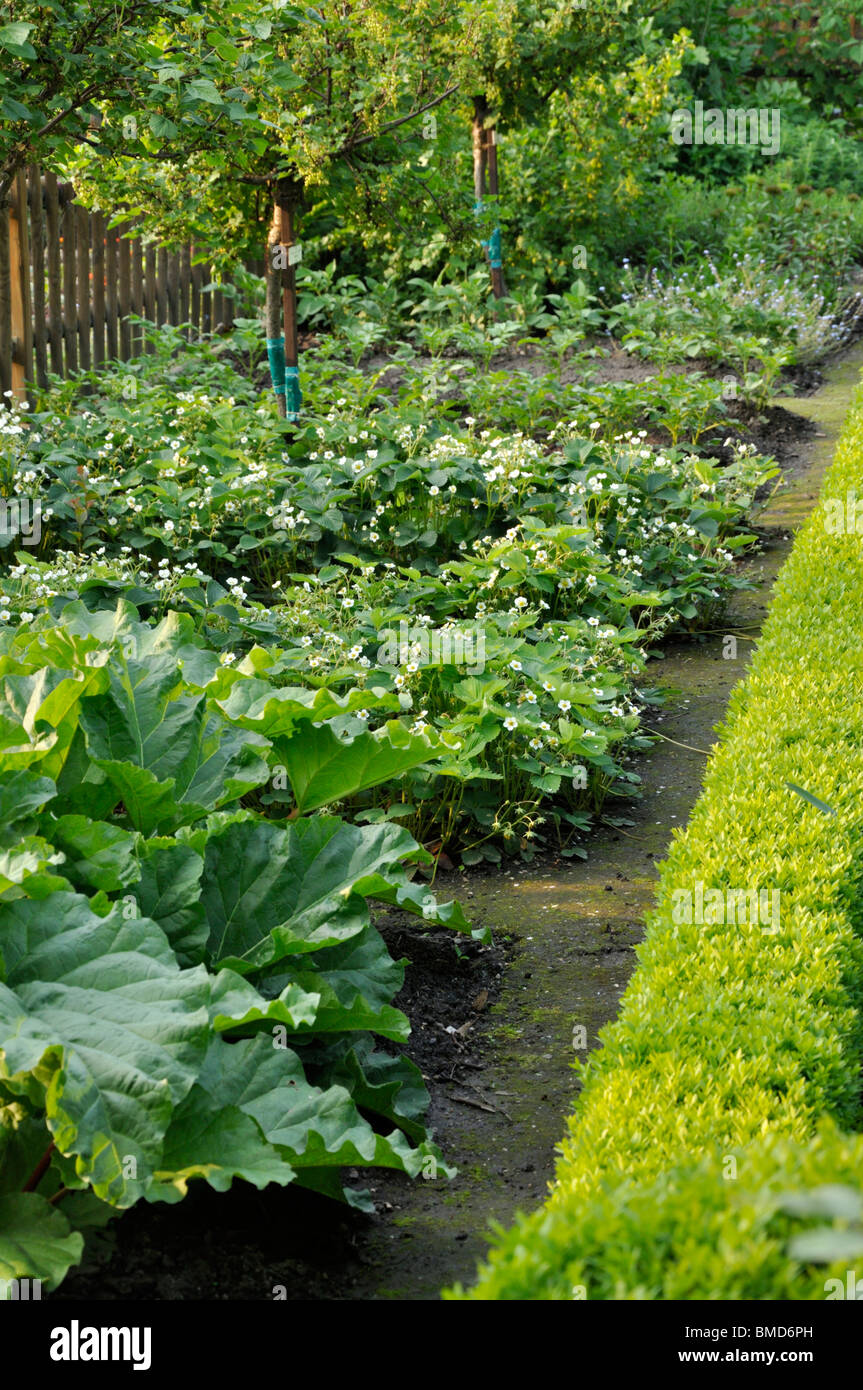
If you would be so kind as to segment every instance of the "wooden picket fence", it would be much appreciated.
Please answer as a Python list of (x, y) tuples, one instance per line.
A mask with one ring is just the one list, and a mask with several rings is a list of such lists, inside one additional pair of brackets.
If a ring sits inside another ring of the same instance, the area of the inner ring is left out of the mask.
[(0, 389), (23, 397), (30, 382), (46, 386), (49, 372), (63, 377), (113, 361), (126, 361), (153, 350), (135, 316), (160, 325), (186, 325), (189, 338), (229, 327), (241, 308), (227, 292), (212, 287), (213, 269), (191, 244), (168, 248), (136, 236), (134, 219), (111, 225), (115, 217), (88, 210), (74, 201), (74, 187), (33, 166), (19, 175), (5, 207), (0, 206)]

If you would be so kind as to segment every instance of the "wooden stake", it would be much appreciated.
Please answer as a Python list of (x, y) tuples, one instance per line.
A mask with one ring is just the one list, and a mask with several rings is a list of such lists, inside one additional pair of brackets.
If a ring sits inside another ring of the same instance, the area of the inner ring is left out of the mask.
[(179, 252), (172, 250), (168, 252), (167, 265), (168, 322), (173, 326), (177, 326), (180, 321), (179, 274)]
[[(191, 267), (191, 251), (189, 243), (184, 243), (180, 251), (179, 294), (179, 323), (189, 325), (190, 311)], [(189, 341), (191, 338), (191, 331), (187, 325), (184, 335)]]
[[(499, 299), (505, 296), (506, 290), (502, 266), (500, 262), (500, 230), (497, 226), (489, 244), (489, 259), (491, 267), (492, 288), (495, 299)], [(486, 131), (486, 160), (488, 175), (489, 196), (497, 200), (499, 193), (497, 151), (496, 142), (496, 129), (492, 127)]]
[(212, 284), (213, 266), (205, 261), (202, 272), (201, 309), (201, 329), (203, 336), (211, 333), (213, 327), (212, 310), (212, 291), (206, 290), (202, 286)]
[(278, 205), (274, 203), (272, 220), (268, 235), (265, 263), (265, 288), (266, 294), (265, 323), (268, 357), (271, 364), (271, 377), (276, 397), (279, 417), (286, 418), (286, 401), (283, 376), (284, 348), (282, 338), (280, 293), (281, 273), (274, 262), (281, 237), (281, 219)]
[(293, 181), (281, 180), (277, 189), (280, 241), (285, 250), (288, 265), (282, 271), (284, 333), (285, 337), (286, 413), (288, 419), (297, 419), (302, 405), (298, 376), (298, 332), (295, 266), (290, 263), (290, 249), (295, 245), (294, 226), (294, 212), (300, 196), (301, 186)]
[(168, 253), (165, 247), (159, 246), (157, 253), (157, 322), (160, 327), (168, 323), (168, 298), (167, 291)]
[[(484, 211), (486, 197), (496, 198), (498, 194), (498, 170), (494, 128), (487, 130), (488, 106), (485, 95), (476, 95), (473, 99), (474, 111), (472, 129), (473, 162), (475, 209), (478, 216)], [(486, 259), (490, 267), (492, 291), (495, 298), (502, 298), (506, 293), (500, 257), (500, 229), (495, 227), (488, 238), (482, 241)]]
[(192, 338), (199, 339), (201, 332), (201, 289), (203, 281), (201, 264), (193, 262), (197, 247), (191, 247), (191, 292), (190, 311), (192, 326)]

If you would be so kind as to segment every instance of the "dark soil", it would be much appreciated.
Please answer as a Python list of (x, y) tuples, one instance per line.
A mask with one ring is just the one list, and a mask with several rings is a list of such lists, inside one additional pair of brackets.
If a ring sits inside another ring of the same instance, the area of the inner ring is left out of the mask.
[[(423, 930), (402, 914), (394, 913), (378, 924), (393, 957), (409, 959), (404, 987), (394, 1002), (413, 1022), (410, 1043), (397, 1050), (405, 1052), (419, 1067), (427, 1084), (444, 1081), (470, 1085), (470, 1071), (477, 1066), (476, 1055), (481, 1049), (483, 1017), (499, 996), (505, 961), (504, 942), (485, 945), (453, 935), (448, 929)], [(456, 884), (452, 892), (438, 895), (445, 897), (455, 896), (460, 885)]]
[[(554, 374), (560, 382), (566, 384), (581, 382), (587, 377), (602, 383), (641, 383), (661, 375), (678, 376), (700, 373), (705, 376), (720, 379), (729, 374), (736, 375), (736, 370), (730, 365), (711, 358), (689, 358), (682, 362), (660, 364), (628, 351), (612, 337), (585, 341), (585, 355), (577, 353)], [(490, 359), (489, 372), (527, 372), (535, 378), (549, 373), (551, 359), (541, 346), (536, 344), (502, 351)], [(824, 377), (820, 368), (805, 364), (795, 364), (782, 369), (781, 378), (785, 390), (800, 395), (817, 391)], [(381, 382), (386, 389), (394, 389), (403, 376), (403, 368), (397, 363), (391, 363), (387, 355), (375, 352), (364, 359), (363, 366), (369, 371), (387, 370)], [(462, 361), (479, 371), (483, 370), (473, 359), (465, 358), (458, 349), (444, 350), (443, 358), (448, 361)], [(430, 363), (432, 358), (417, 350), (415, 360)]]
[(716, 452), (721, 463), (731, 462), (731, 449), (724, 446), (724, 439), (729, 438), (735, 442), (754, 443), (760, 454), (773, 457), (782, 469), (784, 484), (791, 483), (803, 474), (811, 463), (812, 443), (817, 429), (810, 420), (780, 405), (773, 405), (761, 411), (738, 409), (735, 413), (738, 425), (722, 434), (722, 447)]

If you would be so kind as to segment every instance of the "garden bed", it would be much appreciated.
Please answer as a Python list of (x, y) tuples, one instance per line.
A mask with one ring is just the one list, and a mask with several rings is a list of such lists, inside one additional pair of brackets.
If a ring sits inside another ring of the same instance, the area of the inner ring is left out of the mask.
[[(794, 543), (746, 683), (736, 691), (689, 828), (673, 840), (633, 982), (589, 1066), (548, 1204), (501, 1239), (472, 1298), (820, 1299), (837, 1279), (844, 1289), (847, 1261), (863, 1238), (858, 1184), (862, 1149), (859, 1075), (863, 1030), (863, 947), (860, 940), (860, 709), (848, 693), (860, 683), (863, 606), (858, 536), (825, 526), (826, 502), (859, 487), (863, 473), (863, 396), (857, 395), (817, 509)], [(727, 890), (781, 893), (781, 915), (728, 916)], [(705, 885), (721, 885), (725, 906), (700, 915), (691, 901)]]
[[(459, 943), (468, 967), (453, 966), (452, 937), (435, 930), (428, 937), (390, 915), (382, 928), (394, 955), (412, 958), (398, 1003), (412, 1019), (413, 1033), (406, 1050), (430, 1082), (432, 1131), (460, 1172), (453, 1184), (413, 1183), (379, 1173), (371, 1181), (379, 1211), (369, 1218), (293, 1190), (254, 1194), (239, 1188), (223, 1197), (200, 1190), (180, 1209), (139, 1208), (116, 1227), (117, 1250), (108, 1262), (71, 1272), (57, 1297), (107, 1299), (137, 1297), (267, 1299), (277, 1285), (288, 1299), (430, 1298), (454, 1278), (468, 1282), (483, 1251), (488, 1220), (510, 1221), (513, 1210), (543, 1199), (561, 1122), (578, 1082), (571, 1069), (573, 1022), (584, 1018), (591, 1050), (601, 1027), (614, 1016), (632, 967), (643, 916), (652, 901), (656, 869), (666, 850), (668, 825), (684, 823), (702, 783), (704, 756), (729, 693), (748, 661), (766, 597), (790, 541), (765, 517), (763, 554), (745, 562), (754, 589), (737, 594), (725, 626), (742, 636), (737, 659), (725, 660), (721, 632), (671, 644), (658, 668), (662, 682), (679, 690), (668, 711), (655, 713), (650, 725), (676, 741), (659, 743), (642, 765), (643, 799), (630, 808), (623, 826), (601, 828), (591, 839), (588, 861), (575, 865), (544, 855), (532, 866), (501, 871), (490, 865), (438, 878), (440, 896), (458, 896), (475, 922), (492, 927), (499, 951), (473, 943)], [(796, 480), (786, 489), (790, 502), (813, 495), (815, 426), (783, 410), (797, 454)], [(786, 494), (777, 495), (771, 508), (781, 514)], [(501, 981), (501, 946), (506, 950), (505, 978)]]

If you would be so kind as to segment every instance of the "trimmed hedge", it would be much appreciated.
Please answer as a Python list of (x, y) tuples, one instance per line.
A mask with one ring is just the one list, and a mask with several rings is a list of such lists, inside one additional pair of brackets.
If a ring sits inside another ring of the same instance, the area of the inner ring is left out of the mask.
[[(825, 1298), (825, 1280), (854, 1268), (854, 1194), (788, 1198), (826, 1184), (863, 1185), (863, 1136), (842, 1134), (859, 1127), (863, 984), (861, 867), (863, 847), (863, 535), (831, 533), (824, 501), (863, 487), (863, 389), (855, 398), (819, 505), (799, 535), (779, 577), (765, 629), (746, 680), (734, 691), (691, 823), (674, 837), (620, 1016), (601, 1033), (603, 1046), (584, 1066), (584, 1087), (558, 1161), (555, 1185), (544, 1208), (500, 1234), (477, 1288), (445, 1295), (482, 1299), (768, 1299)], [(722, 889), (780, 890), (780, 920), (773, 934), (758, 925), (680, 923), (680, 889), (693, 894), (698, 883)], [(805, 1262), (792, 1239), (826, 1217), (843, 1235), (849, 1253), (833, 1264)], [(833, 816), (789, 790), (790, 781), (832, 806)], [(857, 1268), (863, 1281), (863, 1229)]]

